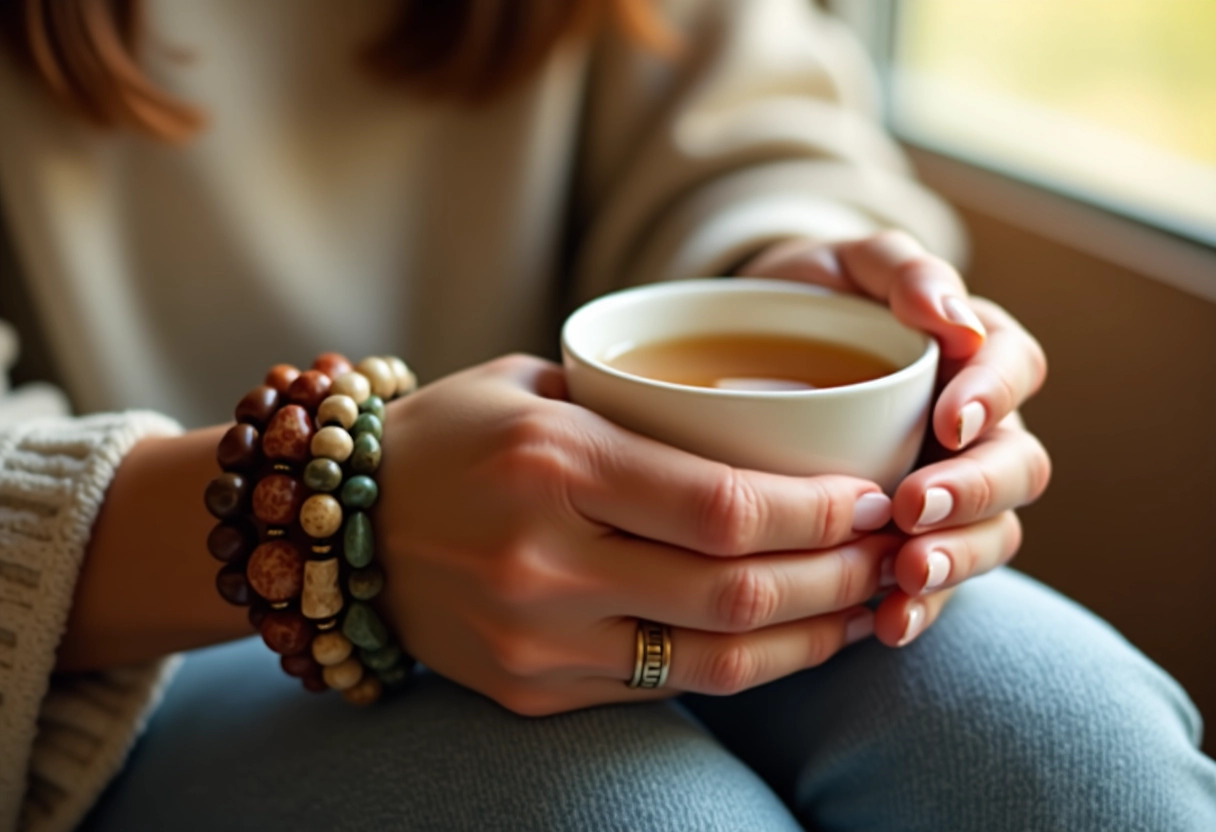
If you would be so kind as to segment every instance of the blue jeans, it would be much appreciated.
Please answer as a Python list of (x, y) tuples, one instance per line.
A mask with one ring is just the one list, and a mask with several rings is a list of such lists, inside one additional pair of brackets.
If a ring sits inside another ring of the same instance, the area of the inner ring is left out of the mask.
[(249, 640), (191, 654), (125, 769), (84, 825), (90, 832), (139, 832), (143, 830), (634, 830), (1017, 830), (1211, 832), (1216, 829), (1216, 764), (1197, 750), (1201, 728), (1197, 711), (1176, 683), (1096, 617), (1026, 577), (1006, 570), (966, 583), (935, 625), (911, 647), (896, 651), (873, 642), (856, 645), (821, 667), (731, 698), (685, 697), (677, 702), (605, 707), (542, 719), (519, 718), (474, 693), (427, 673), (410, 693), (367, 710), (351, 708), (334, 696), (310, 697), (282, 673), (260, 642)]

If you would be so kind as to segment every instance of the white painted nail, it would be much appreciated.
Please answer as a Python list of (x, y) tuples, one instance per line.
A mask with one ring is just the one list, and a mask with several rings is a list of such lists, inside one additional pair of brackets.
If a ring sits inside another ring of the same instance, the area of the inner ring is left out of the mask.
[(874, 616), (872, 612), (865, 610), (847, 621), (845, 631), (845, 644), (851, 644), (871, 636), (874, 632)]
[(928, 555), (927, 559), (926, 580), (922, 591), (930, 591), (944, 584), (950, 574), (952, 567), (952, 563), (948, 555), (941, 550), (934, 549)]
[(972, 330), (982, 337), (987, 337), (986, 328), (975, 313), (965, 301), (961, 298), (952, 295), (942, 298), (942, 307), (943, 313), (947, 320)]
[(916, 524), (918, 527), (930, 525), (940, 522), (949, 516), (954, 507), (954, 499), (950, 491), (941, 487), (930, 487), (925, 491), (922, 510)]
[(907, 614), (906, 622), (903, 634), (897, 643), (897, 646), (904, 646), (914, 639), (920, 633), (925, 621), (925, 610), (924, 606), (918, 603), (914, 603), (909, 606)]
[(857, 531), (871, 531), (881, 528), (891, 520), (891, 499), (881, 492), (870, 492), (859, 497), (855, 503), (852, 524), (852, 528)]
[(881, 561), (880, 568), (879, 589), (889, 589), (897, 585), (897, 579), (895, 573), (895, 555), (888, 555)]
[(980, 401), (971, 401), (961, 409), (958, 424), (958, 439), (960, 449), (966, 447), (977, 437), (987, 418), (987, 412), (985, 406)]

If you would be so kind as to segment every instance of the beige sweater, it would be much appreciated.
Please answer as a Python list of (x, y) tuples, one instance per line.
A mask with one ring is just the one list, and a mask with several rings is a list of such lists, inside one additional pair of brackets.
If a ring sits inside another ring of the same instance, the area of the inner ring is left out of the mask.
[(961, 244), (948, 210), (911, 181), (901, 156), (876, 125), (873, 84), (861, 52), (836, 23), (818, 16), (806, 0), (670, 0), (661, 5), (687, 43), (678, 60), (663, 60), (613, 38), (564, 48), (528, 83), (483, 109), (430, 105), (368, 82), (350, 60), (355, 47), (387, 20), (386, 0), (341, 5), (324, 0), (260, 0), (258, 4), (149, 0), (153, 35), (144, 61), (161, 84), (209, 110), (210, 128), (186, 148), (169, 148), (128, 134), (99, 134), (58, 111), (36, 87), (0, 61), (0, 202), (21, 275), (0, 280), (1, 314), (42, 345), (79, 413), (149, 410), (75, 419), (36, 419), (19, 405), (0, 412), (0, 525), (0, 829), (67, 830), (77, 823), (120, 763), (164, 673), (157, 667), (51, 680), (50, 672), (92, 523), (121, 456), (142, 436), (179, 429), (164, 413), (189, 426), (218, 421), (261, 369), (277, 361), (305, 362), (318, 351), (404, 354), (425, 380), (514, 349), (553, 354), (559, 318), (573, 303), (621, 285), (720, 273), (769, 242), (796, 235), (826, 239), (855, 236), (889, 224), (906, 228), (949, 257)]

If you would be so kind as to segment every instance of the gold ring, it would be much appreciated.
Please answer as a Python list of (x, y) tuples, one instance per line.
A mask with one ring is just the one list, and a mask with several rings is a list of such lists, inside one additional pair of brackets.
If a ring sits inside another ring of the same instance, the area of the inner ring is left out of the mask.
[(645, 620), (639, 619), (636, 631), (636, 648), (634, 673), (627, 686), (631, 688), (654, 689), (663, 687), (667, 680), (672, 658), (671, 630), (668, 626)]

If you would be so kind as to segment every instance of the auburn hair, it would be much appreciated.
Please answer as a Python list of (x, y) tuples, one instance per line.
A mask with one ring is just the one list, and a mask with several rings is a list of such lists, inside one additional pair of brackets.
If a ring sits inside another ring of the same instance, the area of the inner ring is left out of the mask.
[[(390, 25), (354, 57), (374, 78), (401, 85), (423, 96), (474, 103), (488, 101), (537, 70), (556, 46), (567, 39), (589, 36), (604, 26), (616, 26), (630, 38), (659, 51), (671, 50), (676, 41), (647, 0), (401, 0)], [(137, 58), (143, 38), (143, 0), (0, 0), (0, 34), (19, 63), (28, 68), (59, 103), (101, 128), (128, 128), (171, 143), (186, 141), (205, 125), (204, 111), (161, 88), (144, 73)]]

